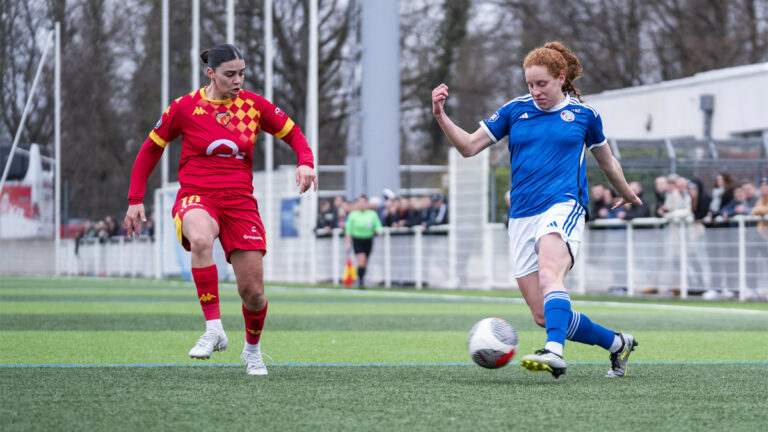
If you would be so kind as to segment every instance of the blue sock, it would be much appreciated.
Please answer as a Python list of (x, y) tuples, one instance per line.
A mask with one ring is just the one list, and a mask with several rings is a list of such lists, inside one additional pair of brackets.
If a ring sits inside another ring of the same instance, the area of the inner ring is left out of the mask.
[(592, 322), (586, 315), (573, 311), (567, 330), (566, 336), (568, 340), (574, 341), (591, 345), (598, 345), (609, 351), (615, 337), (615, 332)]
[(563, 291), (553, 291), (546, 295), (544, 299), (544, 308), (545, 322), (547, 334), (547, 342), (555, 342), (564, 345), (568, 326), (572, 314), (571, 307), (570, 298), (567, 292)]

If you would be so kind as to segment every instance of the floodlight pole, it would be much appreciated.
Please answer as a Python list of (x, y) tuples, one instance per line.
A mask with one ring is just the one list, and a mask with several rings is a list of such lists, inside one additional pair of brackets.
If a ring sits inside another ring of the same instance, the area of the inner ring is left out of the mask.
[(55, 275), (58, 276), (61, 272), (60, 254), (61, 238), (61, 162), (62, 158), (61, 151), (61, 48), (61, 41), (60, 22), (55, 22), (55, 59), (54, 82), (54, 136), (55, 158), (54, 166), (55, 168), (55, 181), (54, 185), (55, 189), (54, 222), (54, 245), (55, 267)]
[[(318, 176), (318, 147), (319, 143), (318, 120), (318, 6), (318, 0), (309, 0), (309, 61), (307, 107), (309, 135), (309, 144), (314, 156), (315, 175)], [(317, 194), (313, 193), (304, 199), (309, 201), (309, 205), (304, 207), (309, 210), (306, 218), (309, 236), (310, 283), (317, 283), (316, 242), (316, 237), (313, 229), (316, 220), (317, 206)]]
[[(273, 99), (273, 32), (273, 17), (272, 0), (265, 0), (264, 5), (264, 69), (265, 73), (264, 90), (264, 97), (271, 102)], [(265, 158), (264, 162), (265, 166), (265, 203), (264, 207), (268, 233), (268, 238), (272, 237), (271, 233), (274, 222), (273, 218), (274, 214), (273, 208), (276, 204), (274, 202), (273, 179), (274, 151), (274, 137), (270, 134), (265, 134), (264, 148)], [(265, 275), (268, 280), (272, 275), (272, 260), (268, 259), (265, 266)]]
[(235, 30), (234, 17), (234, 0), (227, 0), (227, 43), (234, 44), (235, 37), (234, 34)]
[[(162, 64), (161, 68), (162, 72), (161, 85), (161, 116), (168, 106), (169, 90), (169, 4), (169, 0), (163, 0), (162, 3)], [(161, 187), (164, 188), (168, 185), (169, 179), (169, 151), (164, 151), (162, 155)]]
[(192, 23), (191, 32), (192, 36), (190, 56), (191, 83), (192, 91), (199, 89), (200, 85), (200, 71), (198, 65), (198, 57), (200, 50), (200, 36), (199, 32), (200, 22), (200, 0), (192, 0)]

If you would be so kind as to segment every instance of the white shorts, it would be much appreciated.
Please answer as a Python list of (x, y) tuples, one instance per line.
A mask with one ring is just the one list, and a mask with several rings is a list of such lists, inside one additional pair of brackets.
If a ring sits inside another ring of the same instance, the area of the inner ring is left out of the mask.
[(544, 212), (533, 216), (517, 218), (510, 218), (508, 228), (509, 250), (515, 278), (519, 278), (534, 272), (538, 270), (538, 250), (539, 240), (542, 236), (552, 233), (558, 233), (568, 246), (573, 263), (578, 252), (585, 225), (584, 208), (574, 200), (556, 204)]

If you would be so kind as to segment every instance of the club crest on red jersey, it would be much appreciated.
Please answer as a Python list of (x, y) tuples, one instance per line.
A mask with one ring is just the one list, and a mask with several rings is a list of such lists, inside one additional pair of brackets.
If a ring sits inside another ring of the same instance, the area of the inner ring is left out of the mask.
[(229, 112), (222, 112), (224, 113), (220, 113), (216, 114), (216, 120), (220, 125), (225, 126), (230, 122), (231, 118), (231, 116)]

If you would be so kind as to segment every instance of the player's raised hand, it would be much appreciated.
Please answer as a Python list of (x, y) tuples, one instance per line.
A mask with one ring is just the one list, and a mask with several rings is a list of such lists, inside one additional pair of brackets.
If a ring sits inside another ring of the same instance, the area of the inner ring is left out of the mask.
[(317, 191), (318, 186), (316, 177), (314, 169), (309, 167), (305, 165), (302, 165), (297, 168), (296, 175), (296, 184), (299, 188), (301, 194), (307, 191), (310, 187), (310, 186), (314, 185), (314, 191)]
[(438, 117), (444, 115), (444, 107), (445, 101), (449, 96), (448, 92), (448, 88), (446, 84), (442, 83), (434, 89), (433, 88), (432, 94), (432, 98), (433, 116), (437, 118)]
[(123, 225), (129, 237), (133, 237), (133, 233), (135, 232), (137, 237), (140, 235), (141, 227), (144, 222), (146, 222), (145, 211), (143, 204), (137, 204), (129, 205)]

